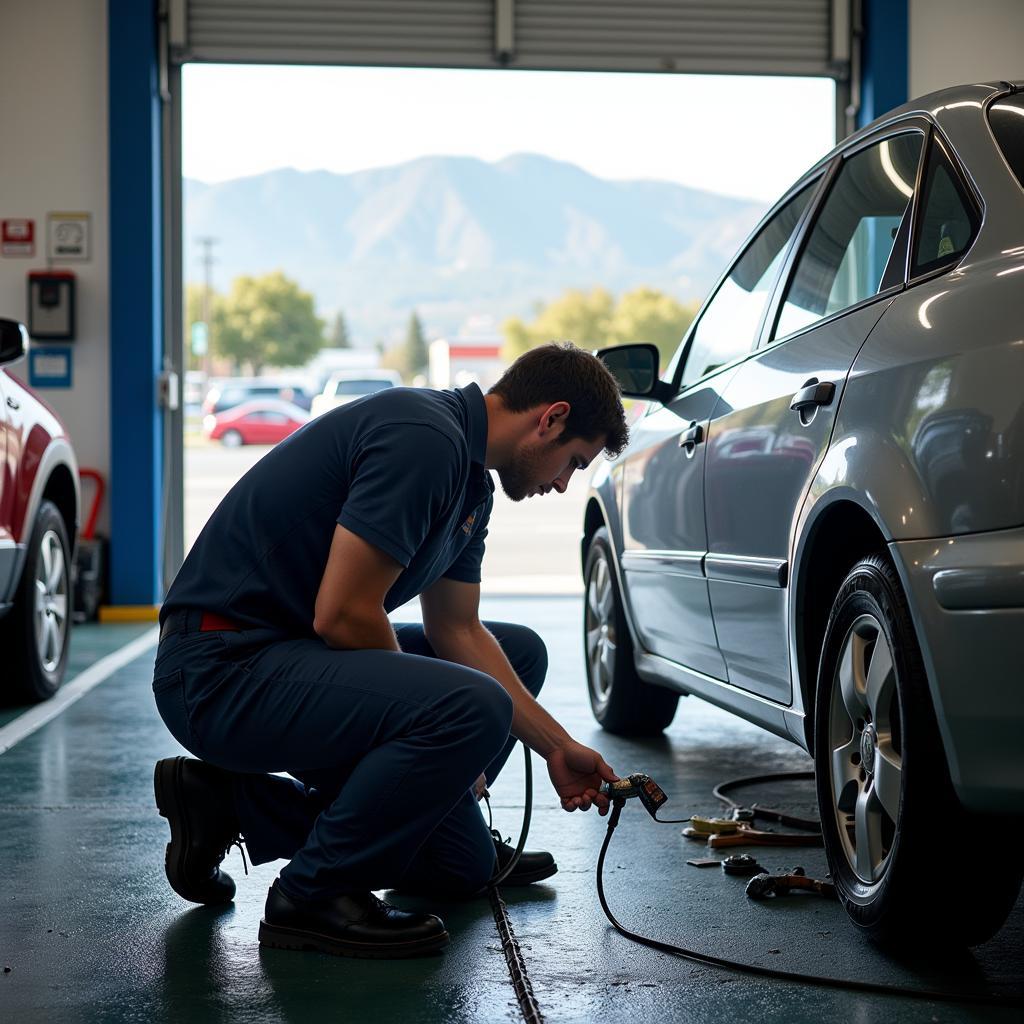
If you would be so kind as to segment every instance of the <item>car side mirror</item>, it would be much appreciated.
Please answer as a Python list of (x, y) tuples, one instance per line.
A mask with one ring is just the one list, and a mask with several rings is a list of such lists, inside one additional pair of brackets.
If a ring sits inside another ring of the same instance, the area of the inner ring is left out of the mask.
[(659, 379), (659, 351), (653, 344), (640, 343), (616, 346), (598, 350), (594, 353), (605, 365), (619, 384), (623, 397), (637, 399), (652, 399), (663, 402), (667, 400), (671, 390), (669, 385)]
[(16, 321), (4, 319), (0, 319), (0, 365), (5, 365), (21, 358), (25, 355), (28, 345), (28, 335), (25, 327)]

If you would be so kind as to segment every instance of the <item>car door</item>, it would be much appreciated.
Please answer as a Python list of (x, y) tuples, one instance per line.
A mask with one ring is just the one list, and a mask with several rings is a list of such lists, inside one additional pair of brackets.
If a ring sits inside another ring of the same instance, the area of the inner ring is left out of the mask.
[(633, 427), (629, 455), (623, 469), (622, 491), (624, 548), (622, 562), (633, 620), (644, 649), (717, 679), (728, 678), (715, 635), (704, 568), (707, 543), (704, 503), (704, 440), (712, 414), (736, 370), (736, 363), (753, 349), (778, 272), (817, 182), (806, 183), (784, 202), (749, 243), (702, 311), (679, 352), (673, 377), (677, 395), (663, 407), (656, 407)]
[(925, 132), (912, 128), (877, 138), (847, 155), (832, 168), (826, 194), (780, 282), (763, 334), (763, 347), (740, 367), (725, 389), (708, 431), (705, 484), (708, 539), (705, 567), (718, 642), (732, 684), (784, 704), (791, 703), (786, 596), (791, 531), (806, 492), (828, 445), (843, 385), (857, 352), (905, 281), (907, 244)]

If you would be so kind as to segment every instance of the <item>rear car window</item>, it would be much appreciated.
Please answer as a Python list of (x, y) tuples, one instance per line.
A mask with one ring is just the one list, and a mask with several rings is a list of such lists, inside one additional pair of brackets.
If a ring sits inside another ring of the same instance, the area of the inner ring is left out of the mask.
[(1000, 100), (989, 108), (989, 119), (993, 134), (1007, 162), (1020, 184), (1024, 188), (1024, 95), (1013, 95)]
[[(784, 337), (873, 296), (892, 279), (902, 280), (902, 263), (906, 250), (898, 245), (901, 228), (908, 219), (924, 137), (916, 131), (887, 138), (845, 159), (801, 254), (776, 326), (775, 337)], [(900, 265), (889, 268), (890, 261)]]
[(350, 379), (337, 382), (335, 395), (364, 395), (378, 392), (392, 386), (391, 380), (375, 378), (373, 379)]
[(933, 137), (922, 187), (921, 212), (914, 249), (911, 278), (957, 263), (969, 247), (978, 226), (978, 215), (942, 142), (938, 137)]

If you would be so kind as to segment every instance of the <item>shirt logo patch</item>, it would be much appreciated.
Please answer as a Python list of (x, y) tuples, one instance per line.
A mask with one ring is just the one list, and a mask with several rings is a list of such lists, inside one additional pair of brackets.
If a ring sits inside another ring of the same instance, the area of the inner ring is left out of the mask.
[(470, 514), (466, 521), (462, 526), (462, 531), (467, 535), (469, 535), (475, 521), (475, 512)]

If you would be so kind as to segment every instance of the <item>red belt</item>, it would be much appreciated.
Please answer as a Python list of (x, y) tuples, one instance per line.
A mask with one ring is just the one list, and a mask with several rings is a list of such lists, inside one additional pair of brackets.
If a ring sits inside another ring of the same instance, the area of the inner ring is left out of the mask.
[(216, 614), (212, 613), (204, 612), (200, 622), (200, 632), (219, 631), (240, 631), (240, 628), (232, 621)]

